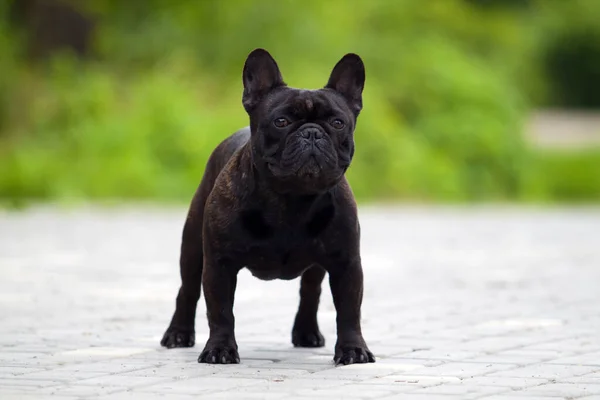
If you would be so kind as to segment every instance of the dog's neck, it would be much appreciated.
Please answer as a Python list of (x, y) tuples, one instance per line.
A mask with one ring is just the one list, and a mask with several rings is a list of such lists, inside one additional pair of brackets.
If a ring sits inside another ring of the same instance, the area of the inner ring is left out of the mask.
[(252, 171), (250, 176), (248, 176), (248, 183), (253, 186), (252, 194), (262, 198), (269, 203), (276, 203), (281, 205), (288, 209), (292, 209), (300, 211), (310, 209), (314, 206), (322, 202), (325, 198), (329, 199), (333, 188), (326, 191), (311, 193), (294, 193), (279, 191), (278, 188), (273, 186), (272, 182), (264, 176), (264, 172), (261, 172), (254, 162), (252, 154), (251, 144), (247, 143), (241, 150), (241, 163), (248, 165), (246, 170)]

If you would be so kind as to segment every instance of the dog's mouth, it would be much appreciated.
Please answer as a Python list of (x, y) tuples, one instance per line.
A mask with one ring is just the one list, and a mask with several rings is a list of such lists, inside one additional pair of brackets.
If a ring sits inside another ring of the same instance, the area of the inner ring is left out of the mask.
[(291, 193), (300, 193), (305, 194), (316, 193), (331, 188), (343, 175), (345, 170), (332, 163), (328, 163), (327, 159), (318, 154), (306, 154), (306, 157), (300, 157), (292, 163), (285, 159), (281, 161), (273, 160), (265, 160), (265, 167), (270, 173), (274, 183), (276, 190)]
[(318, 176), (322, 170), (322, 166), (319, 162), (314, 154), (311, 154), (296, 172), (298, 176), (305, 178), (312, 178)]
[(322, 161), (320, 162), (316, 154), (311, 154), (302, 160), (302, 161), (294, 163), (294, 165), (279, 165), (272, 161), (267, 161), (266, 163), (267, 167), (275, 176), (298, 177), (305, 179), (316, 178), (322, 173), (323, 169)]

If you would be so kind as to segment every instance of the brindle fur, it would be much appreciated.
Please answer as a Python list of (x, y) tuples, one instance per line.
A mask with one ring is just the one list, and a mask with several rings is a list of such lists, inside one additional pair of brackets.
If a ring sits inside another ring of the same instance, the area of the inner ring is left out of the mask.
[[(325, 342), (316, 321), (322, 282), (327, 272), (337, 315), (337, 340), (334, 359), (336, 363), (349, 364), (375, 361), (362, 336), (360, 318), (363, 289), (363, 276), (359, 251), (360, 230), (354, 198), (344, 174), (354, 153), (353, 131), (362, 106), (361, 95), (365, 70), (359, 57), (351, 54), (344, 57), (334, 69), (327, 87), (319, 90), (300, 90), (285, 86), (275, 62), (265, 50), (257, 49), (249, 55), (244, 70), (244, 105), (250, 116), (250, 127), (239, 130), (220, 144), (209, 158), (203, 178), (193, 198), (183, 230), (180, 263), (181, 285), (176, 302), (176, 310), (160, 344), (168, 348), (193, 346), (195, 315), (201, 285), (204, 289), (210, 336), (197, 361), (211, 363), (236, 363), (240, 362), (234, 330), (233, 304), (238, 272), (245, 267), (256, 277), (263, 280), (301, 278), (300, 303), (292, 331), (292, 345), (300, 347), (322, 347)], [(312, 135), (312, 144), (320, 149), (315, 154), (320, 168), (318, 174), (304, 173), (300, 161), (295, 161), (307, 142), (299, 134)], [(299, 123), (282, 134), (271, 122), (281, 112)], [(342, 131), (335, 131), (327, 122), (332, 115), (341, 116), (349, 125)], [(275, 152), (280, 156), (273, 167)]]

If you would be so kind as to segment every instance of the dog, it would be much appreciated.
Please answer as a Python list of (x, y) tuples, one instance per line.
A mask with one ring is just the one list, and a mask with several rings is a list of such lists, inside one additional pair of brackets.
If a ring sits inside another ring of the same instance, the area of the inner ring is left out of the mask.
[(337, 341), (333, 360), (336, 365), (375, 362), (375, 358), (368, 348), (361, 331), (361, 306), (363, 294), (363, 275), (360, 253), (360, 229), (354, 197), (345, 175), (354, 155), (354, 131), (362, 105), (365, 71), (362, 59), (354, 53), (346, 54), (333, 68), (326, 86), (317, 90), (303, 90), (287, 86), (273, 57), (266, 50), (258, 48), (248, 55), (242, 72), (243, 88), (242, 103), (249, 116), (249, 126), (238, 131), (219, 144), (209, 158), (202, 180), (193, 197), (183, 229), (180, 259), (181, 286), (177, 295), (175, 312), (160, 344), (166, 348), (191, 347), (195, 345), (195, 312), (203, 286), (210, 334), (197, 362), (217, 364), (240, 363), (235, 335), (233, 307), (238, 272), (245, 267), (256, 277), (263, 280), (300, 278), (300, 301), (292, 331), (292, 342), (295, 347), (323, 347), (325, 340), (318, 327), (317, 316), (322, 282), (327, 272), (337, 316)]

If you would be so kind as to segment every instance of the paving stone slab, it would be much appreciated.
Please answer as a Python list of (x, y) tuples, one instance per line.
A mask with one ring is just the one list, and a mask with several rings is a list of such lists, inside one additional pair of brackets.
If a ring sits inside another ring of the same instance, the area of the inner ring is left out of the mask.
[(500, 207), (362, 207), (360, 211), (364, 270), (363, 331), (378, 363), (335, 367), (332, 362), (335, 339), (335, 308), (325, 283), (318, 320), (327, 345), (319, 349), (294, 349), (290, 342), (291, 329), (298, 302), (298, 280), (262, 282), (243, 270), (239, 276), (235, 308), (238, 343), (242, 362), (238, 365), (199, 365), (196, 360), (208, 333), (203, 298), (198, 304), (195, 348), (167, 350), (158, 345), (172, 314), (179, 284), (178, 259), (185, 208), (143, 207), (64, 209), (38, 207), (22, 212), (0, 212), (0, 399), (147, 399), (292, 399), (513, 400), (600, 399), (600, 289), (599, 207), (562, 208)]

